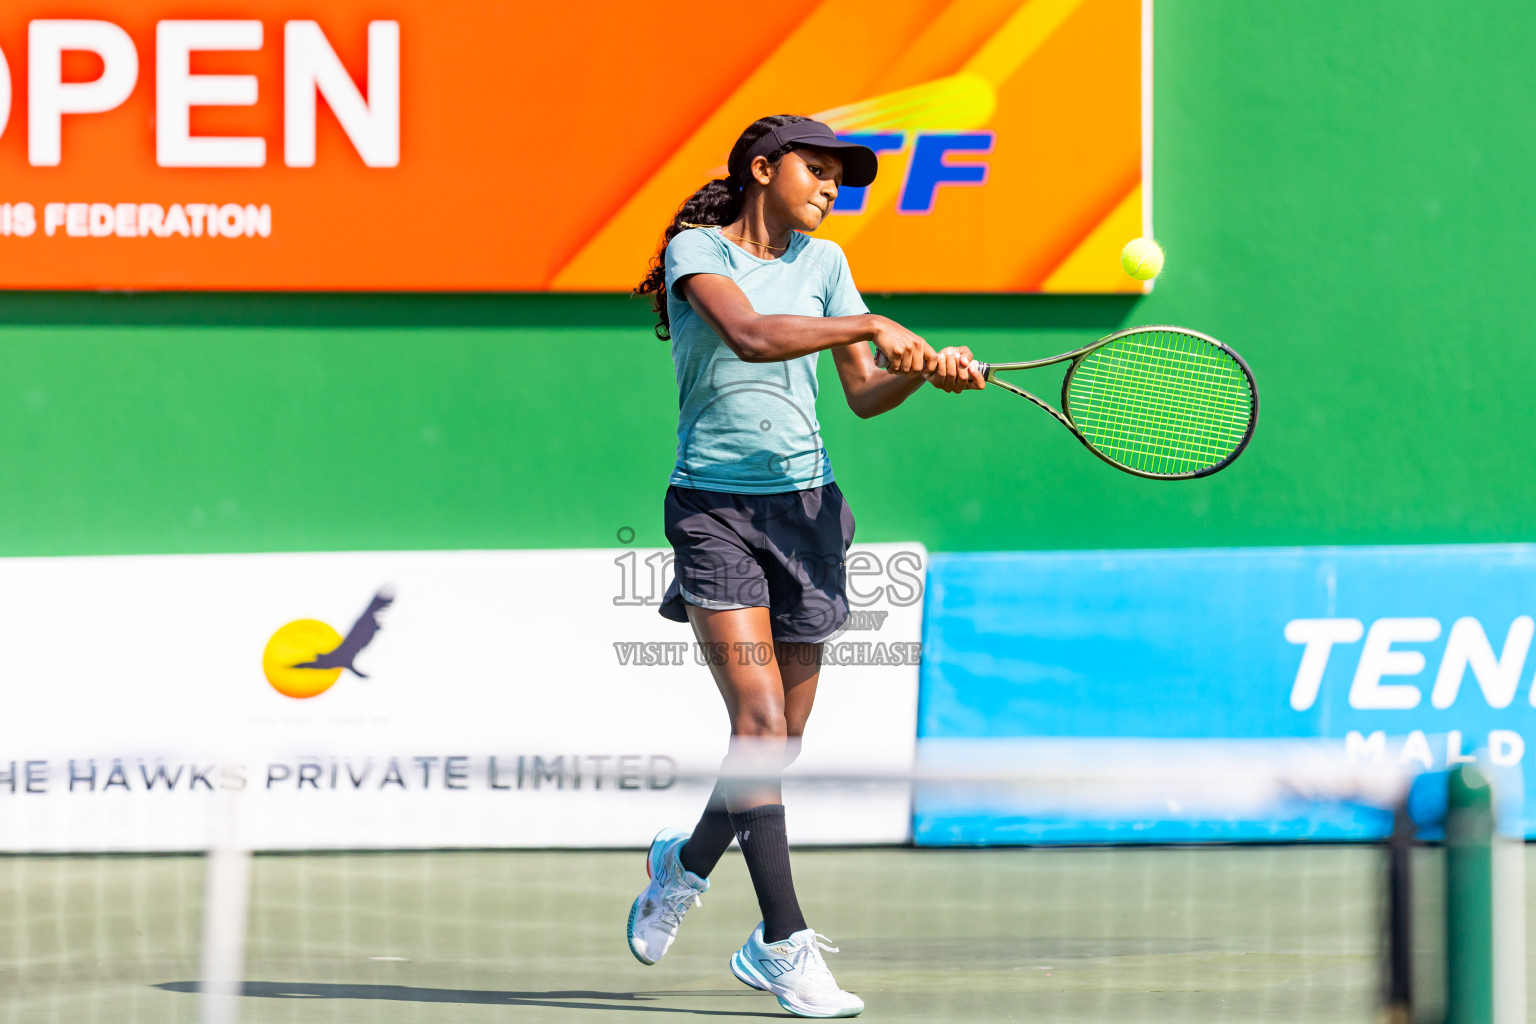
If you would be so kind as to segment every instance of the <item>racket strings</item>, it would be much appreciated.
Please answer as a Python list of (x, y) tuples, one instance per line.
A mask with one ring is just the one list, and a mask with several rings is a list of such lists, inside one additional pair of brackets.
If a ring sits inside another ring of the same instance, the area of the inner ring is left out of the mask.
[(1233, 428), (1232, 418), (1243, 419), (1243, 411), (1222, 392), (1209, 389), (1212, 365), (1163, 365), (1141, 352), (1115, 353), (1103, 361), (1103, 373), (1096, 379), (1090, 375), (1087, 391), (1101, 406), (1084, 414), (1085, 428), (1106, 454), (1143, 471), (1170, 475), (1191, 472), (1221, 461), (1240, 441), (1246, 424)]
[[(1146, 352), (1134, 350), (1112, 354), (1108, 360), (1114, 385), (1123, 390), (1122, 412), (1129, 418), (1120, 426), (1128, 439), (1163, 448), (1163, 454), (1175, 454), (1182, 448), (1196, 453), (1215, 454), (1229, 447), (1222, 440), (1238, 441), (1246, 428), (1248, 402), (1236, 403), (1225, 389), (1213, 392), (1209, 387), (1212, 377), (1224, 378), (1222, 362), (1197, 351), (1186, 353), (1193, 358), (1183, 362), (1159, 362)], [(1234, 414), (1243, 420), (1232, 438), (1221, 439), (1223, 427), (1231, 427)], [(1181, 428), (1193, 428), (1189, 433), (1169, 435)]]
[(1089, 354), (1072, 372), (1067, 398), (1072, 418), (1087, 440), (1099, 451), (1128, 468), (1159, 475), (1182, 475), (1215, 466), (1230, 456), (1246, 437), (1252, 417), (1252, 395), (1247, 377), (1236, 361), (1218, 348), (1197, 337), (1173, 332), (1153, 332), (1122, 338)]
[(1230, 430), (1233, 413), (1242, 414), (1228, 397), (1208, 388), (1211, 366), (1167, 366), (1148, 359), (1145, 353), (1119, 353), (1104, 360), (1104, 373), (1085, 390), (1103, 406), (1097, 416), (1085, 412), (1085, 428), (1107, 455), (1145, 471), (1168, 475), (1189, 472), (1220, 462), (1240, 441), (1245, 425), (1234, 432)]

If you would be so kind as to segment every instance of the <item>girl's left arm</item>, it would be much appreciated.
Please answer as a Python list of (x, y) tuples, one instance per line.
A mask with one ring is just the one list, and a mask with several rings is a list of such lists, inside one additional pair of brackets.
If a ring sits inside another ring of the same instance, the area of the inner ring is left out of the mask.
[(857, 342), (830, 349), (849, 407), (859, 418), (870, 418), (895, 408), (927, 381), (944, 392), (955, 393), (985, 387), (985, 380), (969, 367), (973, 356), (965, 346), (946, 348), (940, 351), (937, 371), (922, 378), (890, 373), (877, 365), (868, 344)]

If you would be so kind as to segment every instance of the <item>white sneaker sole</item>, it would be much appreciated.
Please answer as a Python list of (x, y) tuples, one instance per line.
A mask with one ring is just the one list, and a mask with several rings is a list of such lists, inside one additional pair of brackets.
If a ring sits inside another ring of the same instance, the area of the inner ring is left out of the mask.
[(733, 975), (740, 981), (750, 987), (762, 991), (770, 991), (765, 985), (758, 982), (755, 977), (755, 972), (749, 972), (749, 969), (738, 966), (738, 960), (744, 960), (739, 949), (732, 957), (730, 961), (730, 968)]
[(852, 1007), (823, 1008), (801, 1003), (778, 991), (742, 954), (738, 949), (730, 961), (731, 972), (737, 979), (750, 987), (773, 994), (783, 1009), (796, 1016), (810, 1018), (845, 1018), (857, 1016), (862, 1012), (864, 1006)]
[(628, 916), (627, 927), (627, 941), (632, 954), (642, 965), (653, 966), (657, 961), (648, 959), (640, 953), (636, 946), (634, 926), (640, 909), (641, 898), (637, 897), (632, 906)]

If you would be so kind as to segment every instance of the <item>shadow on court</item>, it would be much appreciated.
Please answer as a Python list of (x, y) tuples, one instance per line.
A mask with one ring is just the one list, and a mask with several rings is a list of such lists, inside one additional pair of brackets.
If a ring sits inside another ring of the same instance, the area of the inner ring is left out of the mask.
[[(747, 996), (761, 1000), (766, 998), (762, 993), (741, 989), (617, 992), (586, 990), (518, 991), (448, 989), (396, 985), (248, 981), (243, 983), (242, 994), (247, 997), (283, 999), (338, 999), (398, 1001), (405, 1002), (534, 1006), (588, 1010), (605, 1009), (632, 1012), (664, 1012), (714, 1016), (787, 1017), (783, 1011), (714, 1010), (649, 1004), (653, 1000), (683, 997), (708, 998)], [(169, 992), (196, 993), (201, 989), (197, 980), (156, 983), (155, 988)]]

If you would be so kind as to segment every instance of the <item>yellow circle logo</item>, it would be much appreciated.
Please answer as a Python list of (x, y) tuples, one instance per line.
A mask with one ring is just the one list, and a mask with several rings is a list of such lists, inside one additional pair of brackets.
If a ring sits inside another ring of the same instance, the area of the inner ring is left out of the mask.
[(344, 668), (362, 680), (369, 677), (355, 666), (357, 657), (370, 643), (382, 627), (378, 616), (394, 602), (393, 593), (387, 588), (377, 593), (343, 638), (334, 628), (322, 621), (307, 619), (290, 622), (278, 629), (269, 640), (263, 654), (263, 669), (267, 679), (274, 689), (291, 698), (309, 698), (324, 692), (336, 682)]
[(279, 692), (291, 698), (309, 698), (322, 693), (335, 683), (341, 674), (342, 668), (298, 667), (303, 664), (316, 661), (320, 655), (336, 650), (344, 639), (332, 626), (318, 620), (302, 619), (288, 623), (277, 630), (267, 643), (262, 660), (264, 673), (271, 686)]

